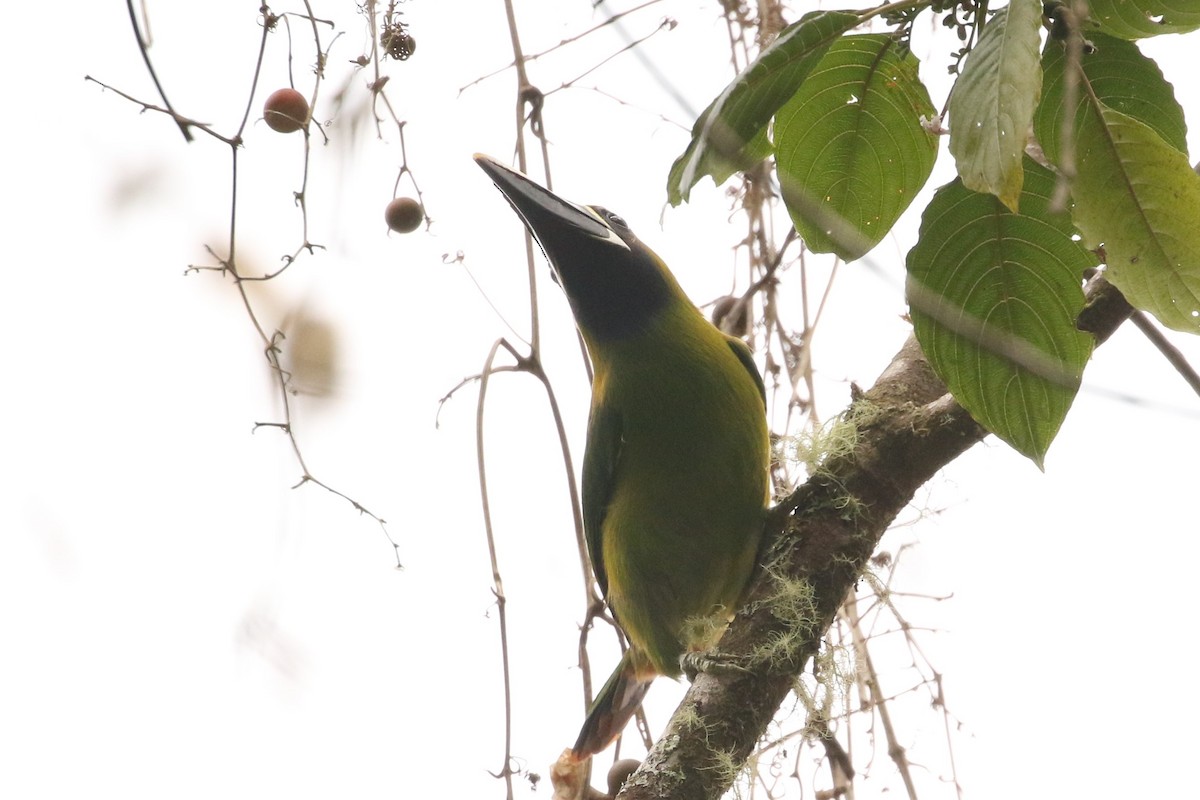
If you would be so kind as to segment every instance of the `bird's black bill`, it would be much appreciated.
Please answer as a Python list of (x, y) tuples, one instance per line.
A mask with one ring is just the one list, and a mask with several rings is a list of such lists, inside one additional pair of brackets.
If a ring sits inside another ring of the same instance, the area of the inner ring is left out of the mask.
[(546, 239), (556, 233), (561, 234), (565, 227), (592, 238), (601, 239), (613, 238), (612, 231), (591, 212), (580, 206), (565, 200), (539, 185), (523, 174), (483, 154), (475, 154), (474, 159), (493, 181), (544, 248), (549, 249)]
[(475, 155), (476, 161), (495, 183), (534, 236), (551, 265), (553, 274), (566, 294), (577, 322), (586, 335), (598, 340), (625, 338), (643, 330), (652, 314), (668, 302), (673, 292), (666, 269), (652, 252), (642, 246), (622, 222), (619, 232), (611, 223), (616, 217), (595, 206), (582, 206), (564, 200), (520, 173), (484, 155)]

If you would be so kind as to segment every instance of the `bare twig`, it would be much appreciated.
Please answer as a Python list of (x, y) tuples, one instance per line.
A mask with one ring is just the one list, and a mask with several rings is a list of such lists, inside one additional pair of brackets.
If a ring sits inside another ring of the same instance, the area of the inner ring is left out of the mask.
[(499, 627), (505, 713), (504, 736), (504, 762), (500, 770), (490, 774), (505, 779), (507, 800), (513, 799), (511, 673), (508, 642), (506, 602), (490, 508), (483, 434), (487, 392), (496, 356), (503, 347), (520, 362), (520, 356), (501, 338), (492, 344), (481, 371), (480, 386), (476, 409), (476, 446), (477, 468), (484, 527), (491, 564), (493, 581), (493, 595), (496, 601)]
[(549, 95), (564, 89), (571, 88), (577, 82), (619, 56), (636, 48), (662, 31), (672, 29), (675, 24), (674, 20), (667, 18), (662, 20), (656, 29), (640, 38), (629, 42), (613, 53), (594, 64), (572, 79), (563, 82), (560, 86), (545, 93)]
[(1200, 376), (1180, 350), (1170, 343), (1144, 312), (1134, 311), (1130, 318), (1133, 324), (1143, 333), (1187, 383), (1196, 394), (1200, 395)]
[[(579, 41), (627, 16), (656, 4), (662, 0), (648, 0), (641, 4), (613, 15), (592, 27), (578, 34), (562, 39), (555, 45), (539, 52), (523, 56), (523, 61), (527, 63), (533, 61), (562, 49), (568, 45)], [(460, 95), (468, 89), (517, 66), (519, 60), (515, 60), (502, 67), (485, 74), (462, 86), (458, 91)]]
[(167, 97), (151, 61), (148, 50), (149, 50), (147, 38), (143, 34), (132, 0), (127, 0), (126, 5), (138, 47), (150, 76), (165, 107), (164, 112), (172, 116), (187, 142), (193, 141), (193, 137), (189, 128), (189, 121), (175, 112)]
[[(240, 153), (245, 129), (249, 122), (266, 53), (267, 38), (280, 19), (265, 3), (259, 7), (262, 32), (243, 114), (235, 134), (230, 136), (219, 133), (210, 126), (180, 114), (168, 101), (149, 58), (147, 41), (143, 34), (131, 0), (126, 0), (131, 22), (141, 53), (163, 102), (161, 106), (141, 100), (89, 76), (85, 78), (147, 110), (165, 114), (173, 119), (190, 142), (192, 129), (200, 130), (229, 147), (230, 157), (229, 221), (224, 256), (219, 256), (214, 248), (205, 246), (216, 264), (212, 265), (189, 265), (186, 272), (214, 271), (229, 276), (250, 322), (263, 345), (263, 353), (274, 380), (281, 406), (282, 421), (255, 423), (255, 429), (266, 427), (275, 428), (286, 436), (302, 475), (293, 488), (311, 483), (346, 501), (359, 513), (374, 519), (392, 547), (400, 568), (399, 546), (387, 530), (386, 521), (350, 496), (315, 477), (306, 462), (293, 425), (291, 375), (280, 362), (283, 334), (264, 325), (246, 289), (246, 283), (271, 280), (278, 277), (293, 264), (303, 252), (312, 253), (321, 246), (309, 241), (306, 197), (311, 155), (309, 125), (304, 128), (305, 145), (301, 188), (292, 194), (301, 211), (303, 241), (292, 253), (283, 257), (284, 267), (269, 273), (256, 276), (243, 274), (238, 264), (239, 188)], [(303, 0), (308, 13), (291, 15), (310, 21), (316, 57), (315, 80), (310, 107), (315, 107), (329, 52), (322, 45), (318, 24), (333, 25), (315, 16), (309, 0)], [(289, 74), (292, 54), (289, 34)]]

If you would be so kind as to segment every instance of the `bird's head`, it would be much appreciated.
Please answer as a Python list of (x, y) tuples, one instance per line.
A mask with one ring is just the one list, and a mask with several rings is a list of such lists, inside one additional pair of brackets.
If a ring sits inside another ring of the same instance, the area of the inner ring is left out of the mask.
[(638, 239), (621, 217), (599, 206), (579, 205), (560, 198), (525, 175), (483, 154), (474, 157), (515, 209), (543, 250), (570, 302), (576, 321), (587, 337), (598, 342), (622, 339), (641, 333), (660, 311), (673, 301), (685, 296), (661, 259)]

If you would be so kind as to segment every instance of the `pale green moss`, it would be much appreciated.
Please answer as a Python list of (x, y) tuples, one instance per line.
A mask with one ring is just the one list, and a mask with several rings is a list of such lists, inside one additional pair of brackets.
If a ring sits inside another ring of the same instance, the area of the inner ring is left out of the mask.
[(780, 460), (787, 463), (804, 465), (809, 475), (821, 474), (823, 464), (831, 458), (848, 456), (858, 446), (860, 428), (876, 419), (882, 411), (869, 402), (861, 401), (853, 404), (847, 411), (831, 420), (816, 431), (804, 431), (780, 441)]

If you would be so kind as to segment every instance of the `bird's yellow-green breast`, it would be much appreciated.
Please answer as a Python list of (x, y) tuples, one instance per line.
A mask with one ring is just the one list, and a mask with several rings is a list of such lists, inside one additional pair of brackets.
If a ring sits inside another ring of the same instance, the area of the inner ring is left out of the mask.
[[(603, 566), (608, 602), (635, 646), (644, 651), (658, 674), (679, 675), (679, 657), (685, 649), (708, 646), (708, 641), (686, 641), (685, 629), (703, 630), (696, 617), (731, 617), (751, 575), (760, 542), (763, 510), (766, 504), (768, 443), (763, 402), (758, 387), (734, 348), (745, 346), (719, 333), (687, 302), (667, 304), (636, 337), (589, 343), (595, 371), (591, 426), (585, 460), (584, 499), (594, 560)], [(616, 450), (615, 463), (601, 454)]]

